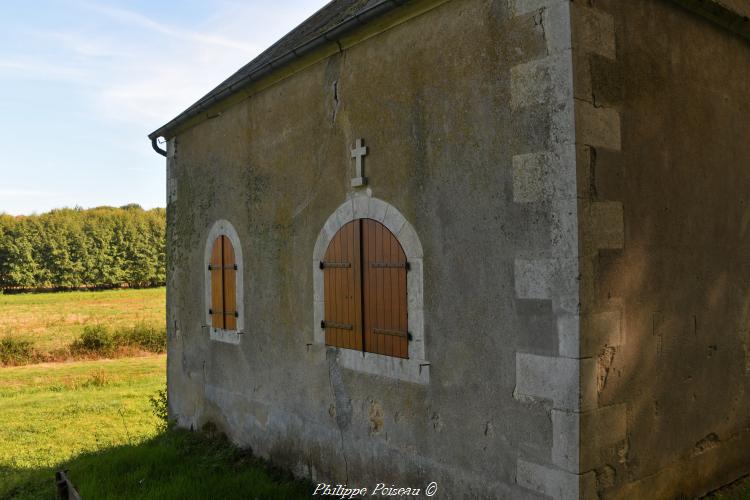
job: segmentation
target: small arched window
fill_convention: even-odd
[[[210,273],[210,289],[211,297],[209,314],[211,318],[211,326],[216,329],[231,331],[236,331],[239,314],[237,306],[237,275],[238,267],[233,246],[228,236],[220,235],[214,240],[208,269]]]
[[[407,272],[409,267],[404,250],[396,237],[381,223],[372,219],[355,219],[342,227],[331,240],[320,266],[324,273],[324,319],[321,326],[325,329],[325,343],[331,346],[402,358],[409,358],[409,342],[407,302]]]

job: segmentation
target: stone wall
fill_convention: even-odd
[[[750,362],[750,261],[747,257],[750,179],[746,174],[750,159],[750,92],[750,42],[672,2],[660,0],[601,0],[577,4],[572,18],[575,46],[574,52],[581,237],[582,354],[596,363],[580,383],[596,387],[593,408],[582,424],[581,447],[582,472],[593,471],[596,482],[585,496],[605,498],[692,498],[750,472]]]
[[[170,140],[168,166],[169,190],[168,378],[171,413],[183,427],[197,428],[213,421],[237,443],[313,479],[370,487],[379,482],[422,487],[437,480],[441,498],[527,498],[579,496],[578,429],[581,406],[578,341],[578,243],[569,8],[564,1],[453,0],[449,2],[413,2],[424,10],[407,21],[342,46],[341,52],[307,66],[193,128]],[[425,371],[407,380],[364,372],[342,361],[342,353],[316,342],[315,274],[310,267],[321,230],[350,200],[351,211],[389,205],[414,229],[422,250],[422,300]],[[205,324],[203,253],[209,230],[219,218],[229,221],[242,241],[246,330],[237,346],[210,340]],[[365,164],[368,187],[352,189],[353,170],[349,151],[358,137],[371,148]]]

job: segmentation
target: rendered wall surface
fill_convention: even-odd
[[[593,470],[597,480],[587,496],[605,498],[693,498],[750,472],[750,336],[750,178],[747,174],[750,163],[750,42],[671,2],[656,0],[597,0],[592,7],[584,4],[572,18],[574,39],[598,24],[598,51],[583,43],[574,50],[581,235],[582,355],[596,361],[595,369],[583,374],[582,385],[596,386],[596,407],[583,419],[581,443],[582,471]]]
[[[578,416],[580,411],[577,309],[578,293],[576,197],[570,38],[567,2],[453,0],[298,72],[169,141],[168,375],[170,410],[181,426],[199,428],[212,421],[237,443],[313,479],[373,487],[378,481],[417,488],[437,480],[440,498],[574,498],[578,496]],[[429,361],[429,384],[419,384],[343,369],[336,350],[315,343],[312,258],[315,242],[328,217],[350,197],[370,195],[394,206],[415,229],[423,249],[425,358]],[[223,218],[236,228],[244,257],[245,332],[238,346],[210,340],[205,328],[203,251],[210,226]],[[354,190],[350,184],[354,171],[349,151],[359,137],[371,148],[365,162],[368,189]]]

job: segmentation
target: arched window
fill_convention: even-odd
[[[407,279],[408,263],[403,248],[391,231],[379,222],[371,219],[356,219],[343,226],[330,242],[320,266],[324,273],[324,319],[321,326],[325,329],[325,344],[332,346],[401,358],[409,358],[409,343],[407,297]]]
[[[416,231],[396,207],[363,191],[354,195],[335,210],[322,226],[313,249],[312,265],[314,344],[336,346],[335,360],[341,367],[359,372],[421,384],[429,384],[431,364],[426,356],[425,323],[423,281],[424,270],[422,245]]]
[[[237,319],[239,315],[237,308],[236,275],[238,268],[232,243],[226,235],[221,235],[214,240],[209,269],[211,276],[211,308],[209,312],[212,318],[211,327],[219,329],[233,331],[237,331]]]
[[[244,331],[243,275],[242,250],[237,233],[232,225],[226,220],[218,220],[212,227],[206,240],[204,265],[205,273],[205,325],[209,330],[211,339],[234,344],[238,344]]]

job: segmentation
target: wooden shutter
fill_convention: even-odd
[[[223,243],[222,245],[223,236],[219,236],[215,241],[213,246],[211,260],[209,269],[211,274],[211,307],[212,327],[224,329],[223,301]]]
[[[236,267],[235,253],[231,242],[228,237],[222,235],[223,243],[223,284],[224,316],[225,324],[224,329],[229,330],[237,330],[237,325],[236,281],[236,275],[237,271]]]
[[[223,235],[216,239],[213,247],[209,268],[211,275],[211,305],[212,327],[230,330],[237,330],[236,275],[237,269],[234,250],[229,238]]]
[[[342,227],[330,243],[321,264],[324,274],[324,292],[325,310],[324,323],[326,344],[338,347],[362,350],[362,301],[360,243],[360,222],[355,220]]]
[[[324,325],[327,345],[358,350],[408,359],[408,328],[406,276],[408,266],[405,254],[398,240],[382,223],[369,219],[351,221],[341,229],[330,243],[323,261],[325,314]]]
[[[364,349],[369,352],[408,359],[408,330],[406,277],[407,269],[407,261],[404,251],[395,236],[382,223],[369,219],[362,219],[362,247],[364,306]]]

